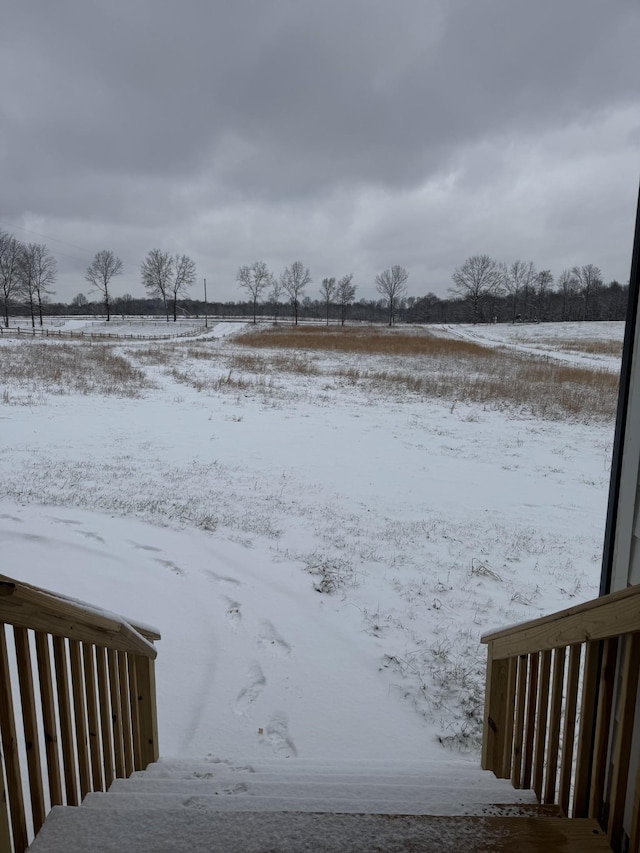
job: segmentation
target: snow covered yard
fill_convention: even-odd
[[[580,385],[568,390],[567,409],[522,403],[530,389],[518,387],[518,398],[501,399],[496,384],[484,400],[470,378],[482,375],[484,362],[471,352],[464,357],[250,347],[239,340],[240,324],[220,324],[196,341],[100,343],[0,340],[0,571],[155,625],[162,631],[157,667],[161,754],[246,761],[259,756],[417,759],[443,756],[443,746],[474,751],[479,743],[484,683],[484,652],[477,639],[489,629],[542,614],[597,595],[613,432],[612,395],[593,385],[593,406]],[[592,353],[575,341],[621,342],[624,324],[582,324],[579,329],[555,326],[461,327],[410,332],[489,346],[497,365],[513,349],[534,367],[540,357],[611,373],[620,361],[604,347]]]

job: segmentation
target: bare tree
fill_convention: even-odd
[[[399,301],[406,291],[406,282],[410,273],[403,267],[396,264],[389,269],[385,270],[376,277],[376,290],[388,300],[389,320],[389,326],[393,326],[395,319],[395,310]]]
[[[538,319],[542,316],[546,315],[550,292],[554,281],[554,278],[550,270],[542,270],[537,273],[534,286],[535,296],[535,302],[536,318]]]
[[[89,302],[86,296],[82,293],[78,293],[71,301],[71,305],[77,308],[83,308],[87,306]]]
[[[574,266],[571,271],[572,276],[577,285],[578,291],[583,301],[583,315],[581,319],[586,320],[590,319],[591,313],[591,304],[597,293],[603,285],[602,274],[600,268],[593,264],[588,264],[580,267]]]
[[[488,297],[499,295],[502,289],[503,271],[499,264],[487,255],[477,255],[467,258],[460,268],[456,268],[452,276],[454,285],[449,291],[459,297],[469,300],[472,306],[472,315],[474,325],[480,319],[482,302]]]
[[[129,315],[131,308],[131,304],[134,298],[131,294],[127,292],[121,298],[122,311],[123,315]]]
[[[141,265],[141,273],[142,283],[150,297],[158,297],[162,299],[167,320],[169,322],[168,300],[171,293],[173,266],[173,259],[168,252],[163,252],[159,249],[151,249]]]
[[[336,290],[336,280],[334,276],[330,278],[324,278],[322,281],[320,291],[325,302],[326,310],[326,325],[329,326],[329,314],[330,304]]]
[[[240,286],[248,291],[253,301],[253,324],[255,325],[257,321],[257,303],[260,296],[273,280],[265,262],[261,261],[256,261],[250,266],[246,265],[239,267],[236,279]]]
[[[194,261],[184,254],[180,255],[176,254],[172,260],[169,288],[172,298],[174,323],[177,321],[177,301],[179,296],[186,293],[189,287],[192,286],[196,278],[196,266]]]
[[[3,301],[4,321],[5,327],[9,327],[9,306],[19,295],[21,282],[20,277],[20,260],[25,247],[14,236],[6,232],[0,231],[0,295]]]
[[[336,295],[340,306],[341,325],[344,326],[348,308],[354,301],[356,289],[356,285],[352,284],[353,274],[349,273],[341,278],[337,285]]]
[[[34,323],[34,310],[37,304],[40,326],[43,327],[43,315],[42,306],[47,296],[53,293],[52,287],[57,275],[57,261],[48,250],[45,244],[30,243],[24,249],[23,256],[25,293],[28,299],[31,311],[32,327]]]
[[[517,303],[519,294],[524,290],[527,294],[527,300],[529,292],[534,284],[536,272],[533,262],[524,262],[520,260],[516,260],[507,268],[503,268],[502,277],[502,283],[505,290],[513,297],[512,308],[512,323],[515,323],[518,316]]]
[[[557,284],[562,297],[561,320],[564,321],[572,318],[571,307],[577,293],[578,284],[570,269],[564,269],[558,278]]]
[[[295,325],[298,325],[298,316],[299,302],[305,288],[311,281],[311,277],[309,268],[305,268],[301,261],[295,261],[283,271],[281,278],[281,283],[284,290],[288,295],[291,301],[294,315]]]
[[[271,276],[271,289],[269,295],[269,297],[273,305],[274,315],[274,323],[277,323],[280,300],[283,287],[280,279],[275,276]]]
[[[36,244],[29,244],[24,246],[20,257],[19,266],[19,292],[21,297],[26,303],[29,308],[32,326],[35,330],[35,311],[37,299],[36,284],[35,285],[36,273],[36,267],[33,248]]]
[[[108,322],[110,320],[111,305],[110,286],[112,278],[122,274],[123,265],[121,259],[116,256],[111,250],[102,250],[97,252],[93,260],[87,269],[85,276],[85,280],[91,284],[94,290],[100,294],[104,303]]]

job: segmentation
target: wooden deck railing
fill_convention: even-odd
[[[0,575],[0,851],[23,852],[40,828],[49,809],[55,805],[78,805],[89,791],[106,791],[115,777],[124,777],[158,759],[158,749],[154,662],[157,652],[152,642],[161,636],[151,629],[133,625],[116,615]]]
[[[540,802],[559,805],[567,816],[596,818],[607,832],[613,850],[622,850],[625,822],[630,836],[629,852],[640,850],[639,812],[640,800],[640,773],[634,780],[635,789],[627,790],[633,744],[638,749],[640,731],[634,731],[640,662],[640,586],[635,586],[533,621],[485,635],[481,640],[488,645],[488,655],[482,765],[500,778],[510,778],[515,788],[533,788]]]

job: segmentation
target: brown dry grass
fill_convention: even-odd
[[[561,350],[578,352],[582,352],[586,354],[603,355],[611,356],[621,358],[623,345],[622,341],[608,340],[561,339],[554,339],[551,344],[554,349]]]
[[[410,393],[426,397],[435,397],[462,403],[478,403],[492,409],[512,408],[537,417],[554,419],[570,417],[586,422],[593,420],[607,420],[613,417],[617,401],[618,377],[607,371],[597,371],[538,360],[509,358],[500,353],[495,358],[490,370],[441,370],[409,373],[395,370],[377,371],[360,370],[352,367],[337,370],[336,374],[352,384],[371,385],[382,392]]]
[[[104,344],[74,343],[58,343],[52,344],[34,341],[24,342],[2,348],[2,381],[22,387],[28,383],[41,385],[43,390],[49,393],[62,394],[70,393],[99,394],[132,397],[140,396],[142,390],[150,385],[143,371],[135,367],[123,356],[115,352],[113,346]]]
[[[326,368],[326,372],[360,387],[381,393],[410,394],[447,399],[453,402],[478,403],[490,408],[510,408],[542,418],[572,418],[586,422],[612,418],[615,414],[618,386],[618,375],[610,371],[575,366],[502,348],[487,347],[471,342],[434,336],[426,330],[393,330],[371,327],[287,328],[251,331],[234,341],[246,347],[290,349],[282,358],[290,359],[301,350],[361,355],[357,365],[340,365]],[[368,363],[367,355],[384,357],[383,365]],[[578,341],[583,344],[616,342]]]
[[[156,344],[149,344],[139,347],[131,347],[128,351],[129,355],[134,359],[144,364],[156,366],[161,365],[165,366],[171,364],[175,359],[175,345],[159,342]]]
[[[320,327],[289,326],[255,330],[234,337],[234,343],[253,348],[274,348],[399,356],[440,355],[451,355],[484,356],[487,352],[486,348],[472,342],[436,337],[425,329],[417,328],[410,331],[377,327],[342,327],[338,326]]]

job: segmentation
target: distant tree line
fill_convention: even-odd
[[[499,262],[487,255],[476,255],[468,258],[452,273],[451,299],[441,299],[432,293],[410,302],[407,320],[411,322],[512,322],[625,320],[627,307],[628,287],[614,280],[605,285],[601,270],[592,263],[563,270],[556,280],[549,269],[538,270],[532,261],[516,260],[509,264]]]
[[[0,300],[4,325],[9,326],[9,316],[29,312],[33,328],[43,315],[84,314],[129,316],[142,315],[162,316],[176,321],[178,316],[199,317],[206,315],[270,320],[277,323],[287,315],[295,325],[302,319],[344,324],[348,319],[357,322],[386,323],[471,323],[597,320],[625,320],[629,287],[614,280],[605,285],[600,269],[592,263],[563,270],[556,280],[549,269],[538,270],[531,261],[516,260],[506,265],[486,255],[471,256],[453,272],[448,298],[429,293],[418,297],[405,295],[409,272],[398,264],[376,275],[375,284],[380,299],[357,299],[353,273],[322,279],[316,296],[306,292],[312,283],[311,270],[297,259],[276,276],[262,260],[238,267],[236,282],[249,299],[206,302],[189,297],[189,288],[196,282],[196,265],[187,255],[152,248],[140,266],[140,277],[145,296],[112,295],[113,279],[122,274],[123,262],[110,250],[100,250],[86,269],[85,278],[96,301],[79,292],[69,304],[52,302],[58,264],[44,244],[23,244],[12,235],[0,230]]]

